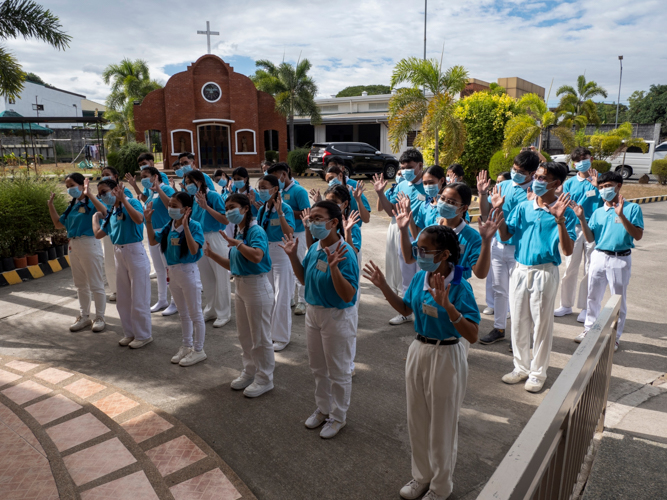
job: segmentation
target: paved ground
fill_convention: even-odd
[[[372,286],[363,280],[359,325],[357,366],[347,427],[332,441],[324,441],[302,424],[314,409],[313,382],[307,363],[303,317],[294,317],[292,344],[276,356],[275,391],[251,401],[228,387],[242,367],[234,320],[220,331],[207,325],[206,362],[186,369],[170,364],[169,359],[181,344],[178,317],[153,316],[154,343],[135,352],[119,347],[115,341],[123,335],[114,305],[108,305],[108,327],[105,332],[72,334],[66,329],[78,309],[69,269],[53,276],[0,290],[0,354],[47,362],[115,385],[180,420],[204,440],[233,470],[258,498],[267,499],[372,499],[398,498],[397,491],[410,477],[409,443],[406,428],[404,385],[404,360],[413,332],[412,325],[390,327],[386,321],[395,314]],[[582,328],[572,316],[556,320],[553,354],[545,391],[535,396],[524,391],[521,386],[505,386],[499,378],[512,368],[507,342],[487,347],[474,345],[469,354],[470,380],[460,420],[459,451],[453,499],[475,498],[577,346],[572,340]],[[629,293],[630,309],[622,349],[616,354],[610,400],[615,401],[636,391],[665,373],[664,300],[666,284],[664,267],[659,264],[667,221],[667,203],[644,206],[647,235],[634,255],[634,274]],[[364,226],[364,261],[371,257],[382,266],[387,217],[374,217],[372,223]],[[472,279],[479,305],[484,308],[484,282]],[[488,317],[483,317],[480,331],[485,333],[493,327]]]

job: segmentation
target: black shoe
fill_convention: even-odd
[[[479,344],[485,345],[492,344],[505,339],[505,332],[506,331],[494,328],[489,334],[479,340]]]

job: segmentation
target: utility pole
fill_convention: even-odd
[[[425,0],[425,4],[424,23],[424,55],[423,57],[425,62],[426,58],[426,50],[427,30],[427,0]]]
[[[616,113],[615,128],[619,127],[618,126],[619,109],[620,105],[620,97],[622,78],[622,65],[623,57],[622,55],[618,56],[618,57],[620,65],[620,69],[619,88],[618,93],[617,108]]]

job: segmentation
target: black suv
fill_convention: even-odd
[[[339,156],[344,161],[348,176],[359,174],[366,174],[369,178],[378,173],[383,173],[385,179],[393,179],[399,168],[398,160],[394,156],[382,153],[366,143],[354,142],[331,142],[327,143],[316,143],[312,145],[308,157],[309,169],[324,176],[324,162],[328,156]]]

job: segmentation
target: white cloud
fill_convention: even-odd
[[[61,53],[37,41],[11,40],[5,45],[16,54],[27,71],[33,71],[52,84],[102,101],[109,90],[99,75],[106,65],[119,62],[123,57],[146,59],[154,79],[168,80],[163,66],[194,61],[205,52],[206,38],[195,31],[204,29],[207,18],[221,35],[211,39],[213,51],[224,58],[234,55],[260,59],[295,61],[301,55],[314,63],[312,72],[322,95],[328,96],[349,85],[388,83],[394,63],[403,57],[423,55],[423,3],[406,0],[339,0],[334,3],[322,0],[256,0],[252,2],[224,2],[209,0],[189,3],[173,0],[132,2],[130,15],[128,2],[62,0],[50,7],[73,38],[70,49]],[[562,84],[573,84],[582,72],[609,90],[609,101],[615,100],[618,89],[618,55],[624,54],[623,101],[635,90],[646,89],[653,83],[667,83],[667,68],[659,45],[667,18],[658,0],[619,0],[562,2],[547,11],[552,2],[476,0],[430,0],[428,14],[428,57],[438,57],[445,41],[445,65],[463,64],[473,77],[488,81],[516,75],[548,89],[553,77],[555,85],[550,99],[555,100],[555,89]]]

